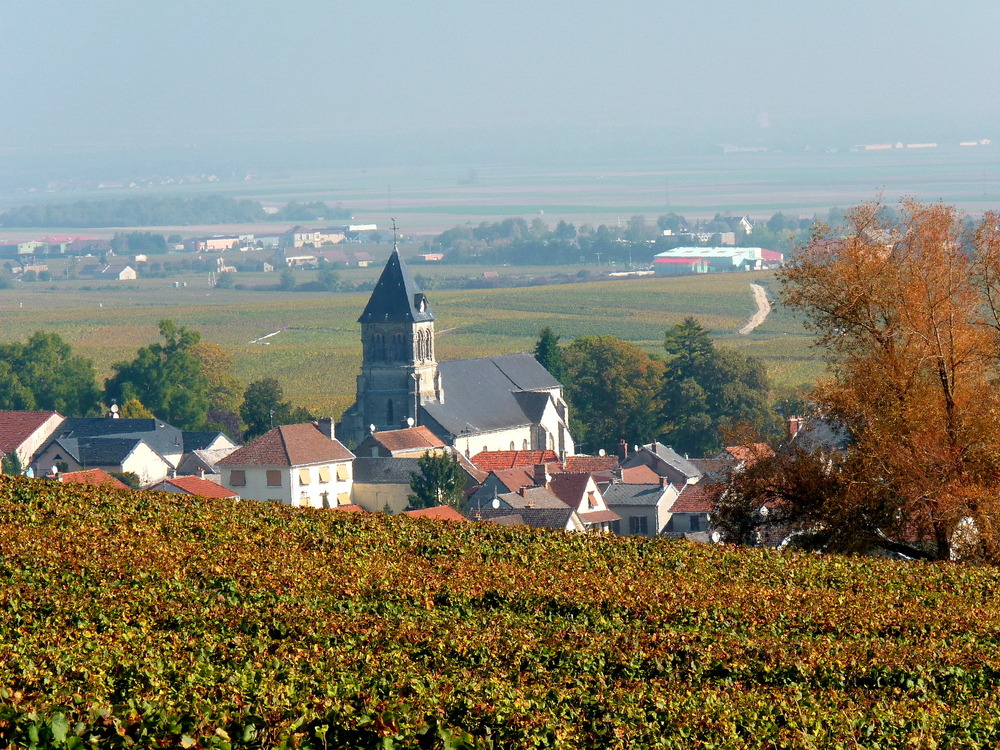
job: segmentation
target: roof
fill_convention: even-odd
[[[91,469],[74,472],[69,472],[59,475],[59,481],[65,483],[73,483],[94,486],[112,487],[118,489],[128,489],[128,486],[101,469]]]
[[[328,509],[327,510],[350,513],[367,513],[367,511],[361,506],[354,504],[345,505],[335,506]]]
[[[497,497],[511,507],[516,509],[539,508],[571,508],[565,502],[549,490],[541,487],[527,487],[520,491],[501,494]],[[575,507],[570,509],[575,510]]]
[[[534,466],[529,467],[518,467],[510,469],[505,469],[495,470],[491,472],[501,483],[511,491],[515,491],[522,487],[530,487],[535,485]],[[546,464],[546,469],[550,476],[560,471],[558,464]]]
[[[368,457],[360,456],[354,459],[353,468],[353,483],[368,484],[404,484],[409,485],[412,479],[411,474],[419,472],[419,458],[378,457]]]
[[[187,453],[197,450],[202,450],[207,449],[220,435],[231,442],[233,442],[228,436],[219,431],[183,431],[182,436],[182,442],[183,452]]]
[[[695,484],[683,486],[679,496],[668,510],[673,513],[709,513],[713,512],[718,500],[727,488],[725,484],[711,484],[702,482]]]
[[[276,427],[248,444],[236,450],[218,462],[219,466],[265,465],[290,466],[319,463],[341,462],[353,460],[354,455],[338,441],[328,437],[312,422]]]
[[[409,428],[394,430],[388,430],[372,433],[372,438],[391,452],[445,447],[446,444],[425,426],[421,425]]]
[[[619,464],[619,460],[617,456],[590,456],[578,455],[576,456],[567,456],[564,462],[564,467],[567,472],[601,472],[616,468]]]
[[[584,524],[618,521],[621,520],[621,516],[609,509],[604,510],[600,510],[578,513],[579,517]]]
[[[58,416],[58,412],[52,411],[0,411],[0,453],[11,453],[29,438],[50,419],[54,416]]]
[[[53,438],[128,438],[134,440],[141,438],[152,448],[163,456],[183,453],[183,434],[181,430],[161,420],[153,418],[137,419],[114,419],[103,417],[95,418],[66,418],[53,433]]]
[[[485,508],[477,512],[478,518],[485,521],[507,525],[518,525],[518,518],[521,524],[537,528],[545,528],[562,531],[567,529],[575,511],[567,506],[563,505],[559,507],[548,507],[520,508],[514,513],[505,509]]]
[[[756,444],[745,446],[727,446],[724,451],[737,460],[749,466],[764,458],[769,458],[774,456],[774,451],[765,443],[754,443]]]
[[[399,255],[398,251],[395,247],[385,266],[362,314],[358,319],[358,323],[385,322],[418,322],[433,321],[434,317],[427,299],[406,267]]]
[[[55,442],[72,455],[77,462],[83,466],[120,466],[140,444],[146,444],[142,438],[126,437],[124,438],[62,438]]]
[[[203,497],[216,498],[236,498],[238,494],[213,482],[194,476],[181,476],[163,480],[158,486],[168,484],[173,486],[187,494]]]
[[[439,363],[438,367],[446,402],[428,401],[421,408],[423,413],[451,435],[458,436],[464,431],[486,432],[536,424],[538,402],[547,401],[548,394],[518,398],[515,394],[522,391],[544,391],[561,387],[559,382],[530,354],[520,353],[478,359],[456,360]]]
[[[657,483],[639,484],[613,483],[604,489],[602,494],[608,506],[655,506],[663,499],[666,490]]]
[[[414,510],[404,511],[404,515],[412,517],[423,518],[428,518],[436,520],[466,522],[469,520],[453,507],[446,505],[443,505],[434,507]]]
[[[643,464],[629,468],[623,468],[621,471],[621,482],[625,484],[633,484],[637,485],[652,484],[660,485],[660,477],[656,472],[646,465]]]
[[[471,462],[481,469],[488,471],[521,467],[532,467],[538,464],[557,462],[559,458],[555,452],[550,450],[534,451],[482,451],[471,457]]]
[[[551,477],[549,484],[549,490],[567,505],[576,509],[579,505],[592,479],[589,473],[562,473]]]
[[[690,459],[690,461],[701,473],[703,478],[702,481],[707,478],[714,481],[723,480],[728,480],[732,473],[736,465],[736,461],[731,457],[725,458],[714,458]]]
[[[654,441],[650,444],[643,445],[641,450],[650,453],[686,477],[701,477],[701,471],[687,459],[681,456],[669,446]],[[643,463],[640,452],[635,452],[622,465],[633,466]]]

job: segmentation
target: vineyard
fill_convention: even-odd
[[[993,569],[834,558],[487,526],[293,509],[273,504],[200,500],[156,493],[118,492],[2,477],[0,495],[0,744],[13,747],[610,748],[990,747],[1000,741],[998,573]]]

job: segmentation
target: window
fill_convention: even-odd
[[[303,491],[300,495],[299,507],[311,507],[311,500],[307,492]]]
[[[231,470],[230,475],[230,480],[229,482],[230,486],[246,486],[245,470]]]
[[[690,531],[695,532],[700,531],[702,526],[701,521],[702,520],[700,515],[692,515],[690,518]]]
[[[516,450],[514,441],[510,441],[510,451],[514,451]]]
[[[311,483],[311,477],[310,473],[308,469],[300,469],[298,473],[299,483],[302,485],[307,485]]]
[[[387,403],[386,412],[386,424],[391,427],[395,424],[394,413],[394,409],[393,402],[390,398]]]
[[[611,522],[611,529],[613,533],[620,535],[621,531],[620,526],[620,520],[615,520]]]
[[[646,516],[630,516],[629,520],[630,524],[630,533],[633,535],[648,535],[648,520]]]
[[[350,494],[345,492],[343,493],[338,493],[337,500],[338,506],[350,505],[351,501]]]
[[[588,508],[592,509],[598,506],[596,497],[594,491],[588,491]]]
[[[522,450],[526,450],[525,451],[529,450],[529,446],[527,438],[522,441]]]
[[[281,478],[281,470],[267,470],[266,475],[266,482],[268,487],[278,487],[282,485]]]
[[[331,475],[330,470],[328,466],[324,466],[319,468],[318,474],[320,483],[329,483],[331,480]]]
[[[338,464],[336,468],[336,475],[338,481],[348,481],[348,468],[346,464]]]

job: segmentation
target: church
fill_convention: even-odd
[[[424,425],[447,444],[470,456],[484,450],[553,450],[563,456],[576,453],[568,427],[568,408],[559,382],[529,354],[513,354],[437,363],[433,314],[429,301],[394,248],[360,318],[363,359],[357,382],[357,401],[343,414],[339,436],[346,444],[357,445],[373,431]]]

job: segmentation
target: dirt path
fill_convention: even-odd
[[[738,332],[741,335],[747,335],[764,322],[771,310],[771,304],[767,298],[766,291],[760,284],[750,284],[757,307],[757,310],[749,320]]]

